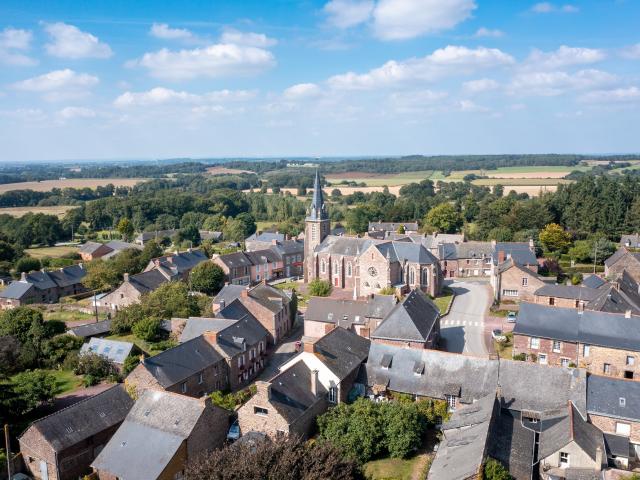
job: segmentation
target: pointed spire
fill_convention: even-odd
[[[322,189],[318,170],[317,169],[314,181],[313,194],[310,210],[309,218],[313,220],[319,220],[327,218],[326,210],[324,204]]]

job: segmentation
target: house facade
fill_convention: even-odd
[[[625,270],[636,282],[640,282],[640,254],[632,251],[624,246],[618,249],[615,253],[604,262],[605,268],[604,274],[607,278],[614,279],[620,277]]]
[[[490,277],[491,271],[493,246],[491,242],[470,241],[459,243],[443,243],[438,245],[438,251],[437,256],[440,262],[441,269],[445,278],[472,277]]]
[[[493,290],[495,300],[499,301],[522,302],[531,302],[535,301],[535,293],[548,283],[544,280],[547,280],[537,274],[537,267],[521,265],[510,259],[492,266],[491,283]],[[550,282],[555,279],[549,279]]]

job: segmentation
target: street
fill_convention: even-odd
[[[446,350],[450,352],[483,355],[489,355],[486,343],[487,334],[485,326],[486,314],[491,304],[492,297],[491,288],[486,280],[453,280],[446,283],[454,291],[456,295],[448,315],[441,318],[441,336],[446,342]]]

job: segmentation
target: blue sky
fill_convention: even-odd
[[[560,2],[465,0],[183,1],[32,1],[2,0],[0,14],[0,161],[27,160],[258,156],[303,156],[514,153],[531,152],[619,153],[640,151],[640,3],[636,0],[604,0]]]

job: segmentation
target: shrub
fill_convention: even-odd
[[[139,363],[140,361],[139,357],[138,357],[134,355],[129,355],[125,360],[123,366],[123,374],[126,375],[132,371]]]
[[[520,361],[526,361],[526,354],[524,353],[521,353],[513,355],[513,360]]]
[[[483,472],[484,476],[484,480],[513,480],[513,477],[509,473],[507,469],[498,461],[492,458],[488,458],[484,466]]]
[[[316,279],[310,282],[308,286],[309,294],[313,296],[324,297],[329,296],[332,290],[331,284],[327,281]]]
[[[98,380],[103,379],[113,374],[117,374],[118,372],[114,364],[105,357],[94,353],[84,353],[78,356],[76,368],[74,369],[74,373],[81,375],[86,375],[94,377]]]
[[[40,404],[48,402],[54,398],[56,391],[56,378],[51,374],[41,370],[35,370],[31,371],[27,371],[17,374],[12,380],[12,388],[13,392],[18,398],[21,405],[20,409],[23,414],[39,406]]]
[[[27,273],[36,270],[40,270],[41,266],[40,260],[32,257],[25,256],[17,260],[14,267],[16,272],[19,273],[25,272]]]
[[[140,339],[145,341],[152,342],[156,340],[159,336],[161,329],[161,320],[156,318],[148,317],[143,319],[138,322],[132,327],[132,331],[136,337]]]
[[[396,291],[395,288],[389,286],[381,289],[380,288],[379,294],[382,295],[395,295]]]

